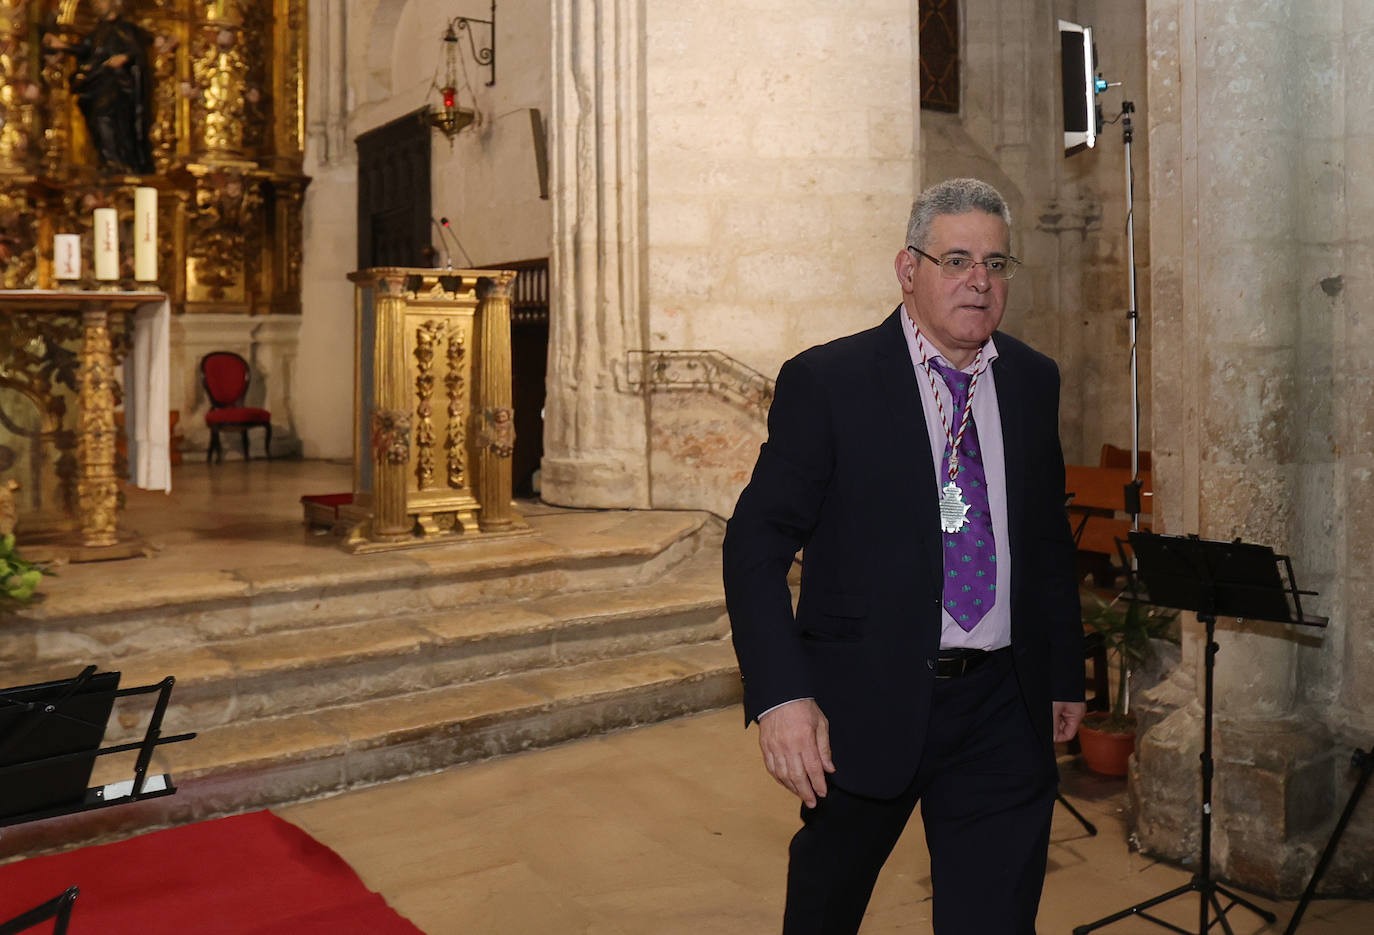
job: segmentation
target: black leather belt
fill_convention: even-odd
[[[935,678],[940,679],[958,678],[969,674],[1000,654],[1005,654],[1010,647],[1004,647],[996,650],[988,651],[973,649],[942,650],[936,657],[927,660],[927,666],[933,670]]]

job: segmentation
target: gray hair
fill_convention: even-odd
[[[922,249],[926,247],[930,229],[935,218],[944,215],[962,214],[975,210],[1001,217],[1010,232],[1011,216],[1006,201],[994,187],[983,181],[972,178],[957,178],[943,181],[924,190],[913,204],[906,235],[906,245]]]

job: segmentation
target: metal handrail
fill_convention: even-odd
[[[756,411],[761,418],[765,417],[774,395],[775,382],[742,362],[718,350],[663,349],[659,350],[630,350],[627,355],[627,382],[630,387],[641,392],[692,390],[711,392]]]

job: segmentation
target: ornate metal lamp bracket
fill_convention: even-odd
[[[485,20],[459,16],[449,22],[445,36],[445,41],[458,42],[458,32],[466,33],[474,63],[489,68],[489,80],[485,83],[488,88],[495,85],[495,0],[491,0],[491,20]],[[489,45],[478,50],[472,29],[474,24],[485,25],[489,30]]]

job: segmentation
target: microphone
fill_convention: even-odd
[[[440,225],[438,220],[431,214],[432,224],[439,233],[440,247],[442,251],[444,260],[445,267],[449,269],[453,268],[446,241],[444,240],[443,229]],[[445,225],[448,220],[445,218]]]
[[[473,267],[472,261],[451,227],[448,217],[441,217],[440,222],[442,226],[442,230],[447,232],[452,239],[459,252],[463,257],[469,268]]]

